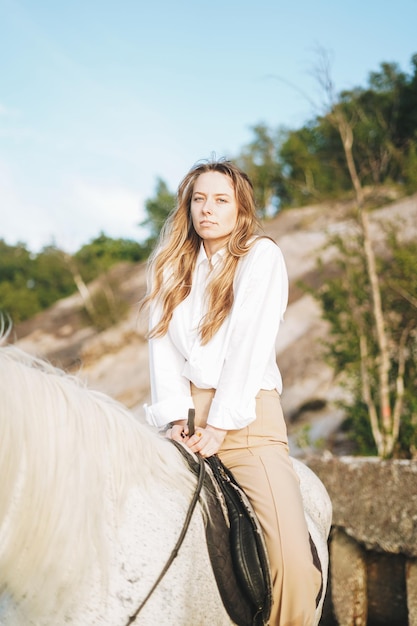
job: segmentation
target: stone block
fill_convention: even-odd
[[[337,530],[332,533],[330,549],[331,571],[331,582],[333,611],[339,626],[367,626],[367,576],[365,552],[357,543],[342,531]]]
[[[409,559],[406,564],[406,575],[407,597],[408,619],[408,626],[417,626],[417,559]]]
[[[413,558],[417,558],[417,460],[384,460],[374,457],[335,457],[330,455],[322,457],[312,457],[306,460],[307,465],[319,476],[328,491],[333,507],[333,526],[344,529],[349,536],[353,537],[367,549],[385,553],[400,554]]]

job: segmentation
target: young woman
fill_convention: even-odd
[[[321,577],[313,563],[298,481],[289,458],[287,433],[280,403],[282,382],[275,355],[276,336],[287,304],[288,278],[281,251],[270,238],[259,236],[253,189],[249,178],[230,161],[217,161],[195,165],[178,187],[177,205],[167,222],[150,263],[149,290],[145,302],[150,303],[150,324],[149,343],[152,404],[146,407],[148,421],[156,427],[168,427],[167,436],[184,443],[194,452],[206,457],[217,453],[247,493],[263,530],[270,562],[273,588],[273,603],[270,626],[312,626]],[[187,417],[189,408],[195,408],[196,433],[188,437]]]

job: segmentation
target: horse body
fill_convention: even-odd
[[[106,524],[104,532],[109,542],[109,551],[105,563],[107,571],[103,581],[102,562],[80,563],[80,587],[75,587],[70,595],[66,597],[64,576],[61,585],[56,577],[53,587],[46,579],[46,585],[49,591],[45,598],[45,592],[38,583],[35,572],[36,597],[28,601],[23,598],[18,585],[9,589],[0,611],[0,624],[10,626],[117,626],[125,625],[157,578],[168,559],[184,520],[184,503],[175,500],[175,492],[161,492],[166,497],[165,508],[155,511],[155,506],[150,504],[150,498],[134,487],[127,495],[124,514],[116,532],[114,528]],[[224,609],[213,577],[206,574],[210,571],[210,563],[205,544],[202,516],[196,511],[179,554],[136,620],[137,625],[150,626],[190,625],[202,626],[207,623],[207,615],[213,618],[213,623],[220,626],[229,626],[231,622]],[[57,563],[65,570],[65,565],[56,554]],[[88,573],[82,577],[83,568],[88,567]]]
[[[195,477],[189,472],[175,447],[138,421],[123,407],[106,396],[84,388],[79,381],[11,347],[0,348],[0,473],[3,482],[0,499],[0,624],[6,626],[124,626],[152,587],[168,559],[180,533],[195,486]],[[183,544],[169,569],[134,622],[142,626],[227,626],[232,623],[224,608],[211,567],[205,539],[203,508],[198,506],[195,510]],[[331,513],[328,496],[318,478],[300,462],[293,461],[300,479],[310,533],[317,548],[327,584],[327,542]],[[317,625],[321,614],[323,597],[317,610]]]

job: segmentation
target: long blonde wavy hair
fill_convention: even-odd
[[[147,294],[142,302],[142,307],[154,300],[161,303],[162,312],[160,320],[149,332],[149,338],[160,337],[166,334],[175,308],[190,294],[192,283],[192,277],[202,240],[195,230],[191,218],[191,201],[195,182],[200,175],[209,172],[218,172],[228,177],[232,183],[238,208],[237,221],[227,243],[227,251],[220,269],[215,271],[207,287],[207,311],[200,323],[199,331],[202,344],[206,344],[219,329],[230,311],[234,300],[233,281],[239,259],[248,253],[256,240],[254,236],[259,229],[253,187],[247,175],[231,162],[226,160],[217,160],[196,164],[187,174],[179,185],[177,193],[177,206],[170,214],[161,232],[158,244],[149,261],[149,274],[151,278]]]

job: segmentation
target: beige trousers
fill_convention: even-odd
[[[246,492],[257,515],[264,534],[270,563],[273,591],[273,603],[269,626],[313,626],[316,599],[321,583],[321,575],[313,564],[298,478],[292,466],[288,451],[287,431],[277,390],[261,390],[256,399],[256,420],[243,429],[228,432],[219,452],[219,457],[230,470]],[[214,391],[199,389],[192,385],[191,389],[196,415],[195,420],[196,426],[205,426]]]

